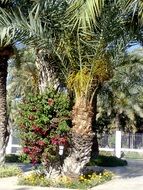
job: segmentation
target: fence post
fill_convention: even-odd
[[[116,157],[120,158],[121,156],[121,131],[116,131],[115,144],[115,153]]]
[[[8,143],[6,149],[6,154],[11,154],[12,152],[12,132],[11,130]]]

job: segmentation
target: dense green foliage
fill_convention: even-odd
[[[58,153],[59,145],[64,145],[66,150],[71,142],[68,135],[70,128],[70,105],[68,95],[62,92],[57,92],[53,90],[49,90],[47,93],[40,95],[34,95],[36,96],[31,95],[26,98],[20,103],[19,108],[19,113],[17,117],[17,123],[19,127],[20,137],[23,148],[23,151],[27,157],[33,164],[39,162],[44,162],[46,165],[54,161],[59,160],[59,155]],[[67,149],[65,152],[67,153]]]

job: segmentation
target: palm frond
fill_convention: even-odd
[[[92,29],[94,24],[94,28],[97,24],[97,19],[100,15],[102,8],[104,5],[104,0],[72,0],[69,9],[67,11],[67,15],[68,15],[70,19],[70,23],[74,24],[73,25],[73,28],[77,28],[75,27],[81,28],[86,31],[88,27],[89,28]]]
[[[12,39],[13,40],[20,40],[20,41],[25,43],[26,44],[30,43],[34,45],[34,44],[40,47],[41,46],[43,45],[46,40],[46,38],[44,38],[45,31],[44,30],[44,26],[42,26],[42,22],[41,21],[37,16],[38,7],[34,7],[32,11],[30,11],[28,17],[26,18],[20,10],[20,9],[16,11],[18,12],[11,11],[11,13],[9,13],[5,10],[1,8],[0,9],[0,23],[1,33],[0,31],[1,45],[2,45],[6,43],[10,43]]]
[[[127,0],[126,9],[131,10],[132,10],[133,14],[133,17],[137,11],[138,12],[138,16],[142,24],[143,20],[143,1],[141,0]]]
[[[6,3],[12,0],[0,0],[1,3]]]

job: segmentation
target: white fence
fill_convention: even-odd
[[[134,152],[139,152],[143,153],[143,134],[136,134],[126,133],[126,134],[120,131],[115,131],[117,132],[111,135],[109,134],[104,134],[99,140],[99,149],[101,150],[114,152],[117,157],[121,157],[121,152],[127,151]],[[21,146],[19,144],[19,138],[13,133],[11,133],[6,151],[7,154],[11,154],[17,153],[21,150]]]
[[[99,140],[99,149],[103,151],[109,151],[114,152],[117,157],[121,157],[121,153],[126,151],[127,152],[134,152],[143,153],[143,134],[141,133],[131,134],[133,133],[124,133],[120,131],[115,131],[117,132],[111,135],[109,134],[104,134]]]
[[[21,146],[19,144],[19,138],[15,133],[11,131],[10,138],[9,136],[9,140],[6,150],[6,154],[18,154],[21,149]]]

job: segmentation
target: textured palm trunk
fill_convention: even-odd
[[[76,102],[72,112],[72,122],[73,126],[72,131],[72,143],[71,154],[65,159],[63,167],[63,173],[74,177],[78,176],[83,170],[85,165],[89,162],[91,154],[92,142],[94,134],[92,131],[92,125],[93,109],[91,105],[89,103],[88,106],[84,100],[85,99],[81,99]]]
[[[39,85],[39,89],[40,93],[43,93],[48,86],[51,86],[55,88],[56,89],[58,88],[60,83],[59,82],[56,70],[55,65],[52,61],[49,55],[46,50],[37,50],[36,55],[36,66],[38,71]]]
[[[6,88],[7,72],[7,59],[3,58],[0,58],[0,165],[2,165],[4,164],[5,156],[5,152],[8,141],[9,135],[7,121],[7,112],[6,95]]]

